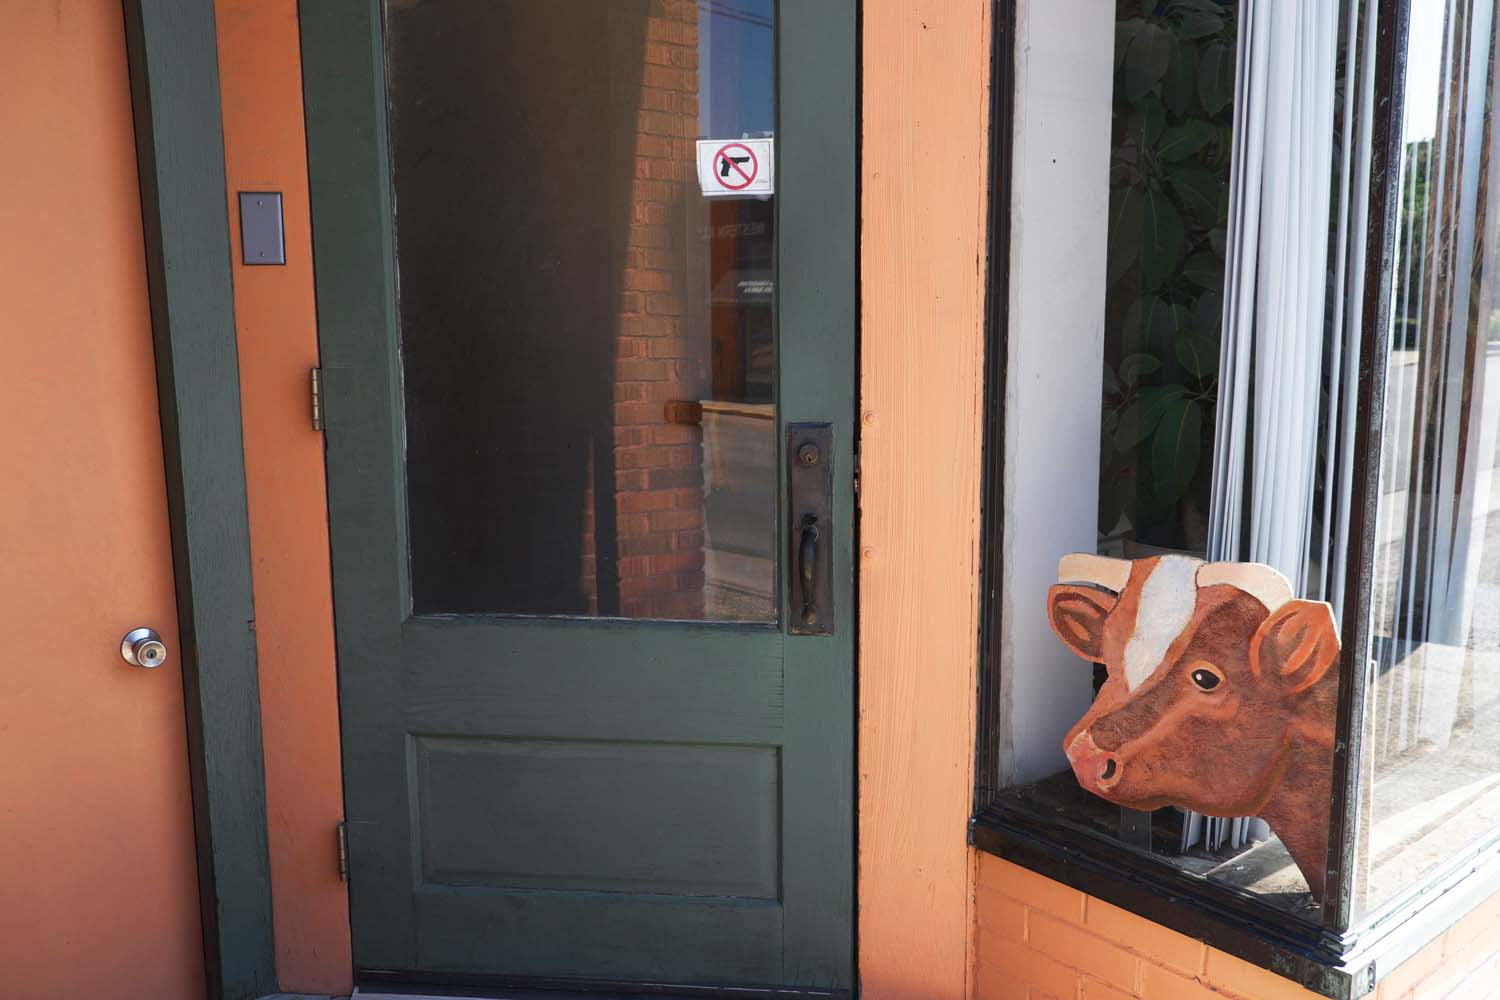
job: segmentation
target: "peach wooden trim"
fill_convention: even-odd
[[[969,0],[903,0],[864,7],[861,286],[862,495],[860,605],[859,842],[859,970],[866,1000],[958,1000],[966,995],[971,943],[973,866],[963,835],[972,800],[977,642],[977,597],[990,5]]]
[[[282,990],[329,994],[349,993],[352,976],[347,894],[336,872],[335,828],[342,815],[341,770],[322,439],[309,423],[308,371],[318,363],[296,0],[216,0],[229,210],[235,262],[234,277],[264,747],[278,983]],[[239,190],[282,191],[284,196],[286,266],[240,265],[237,198]]]

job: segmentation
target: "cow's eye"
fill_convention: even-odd
[[[1212,691],[1222,683],[1223,677],[1214,669],[1200,666],[1191,671],[1190,677],[1194,684],[1203,691]]]

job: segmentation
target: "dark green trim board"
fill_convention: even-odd
[[[276,987],[252,588],[214,9],[209,0],[125,0],[124,9],[178,615],[206,971],[210,997],[237,1000],[273,993]]]

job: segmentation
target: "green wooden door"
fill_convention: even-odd
[[[335,588],[355,962],[361,975],[484,981],[489,977],[843,989],[852,986],[856,76],[855,0],[445,0],[308,0],[301,15]]]

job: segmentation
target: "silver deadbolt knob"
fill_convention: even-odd
[[[129,664],[148,669],[160,666],[167,659],[167,649],[159,634],[150,628],[143,627],[134,629],[127,633],[121,641],[121,657]]]

